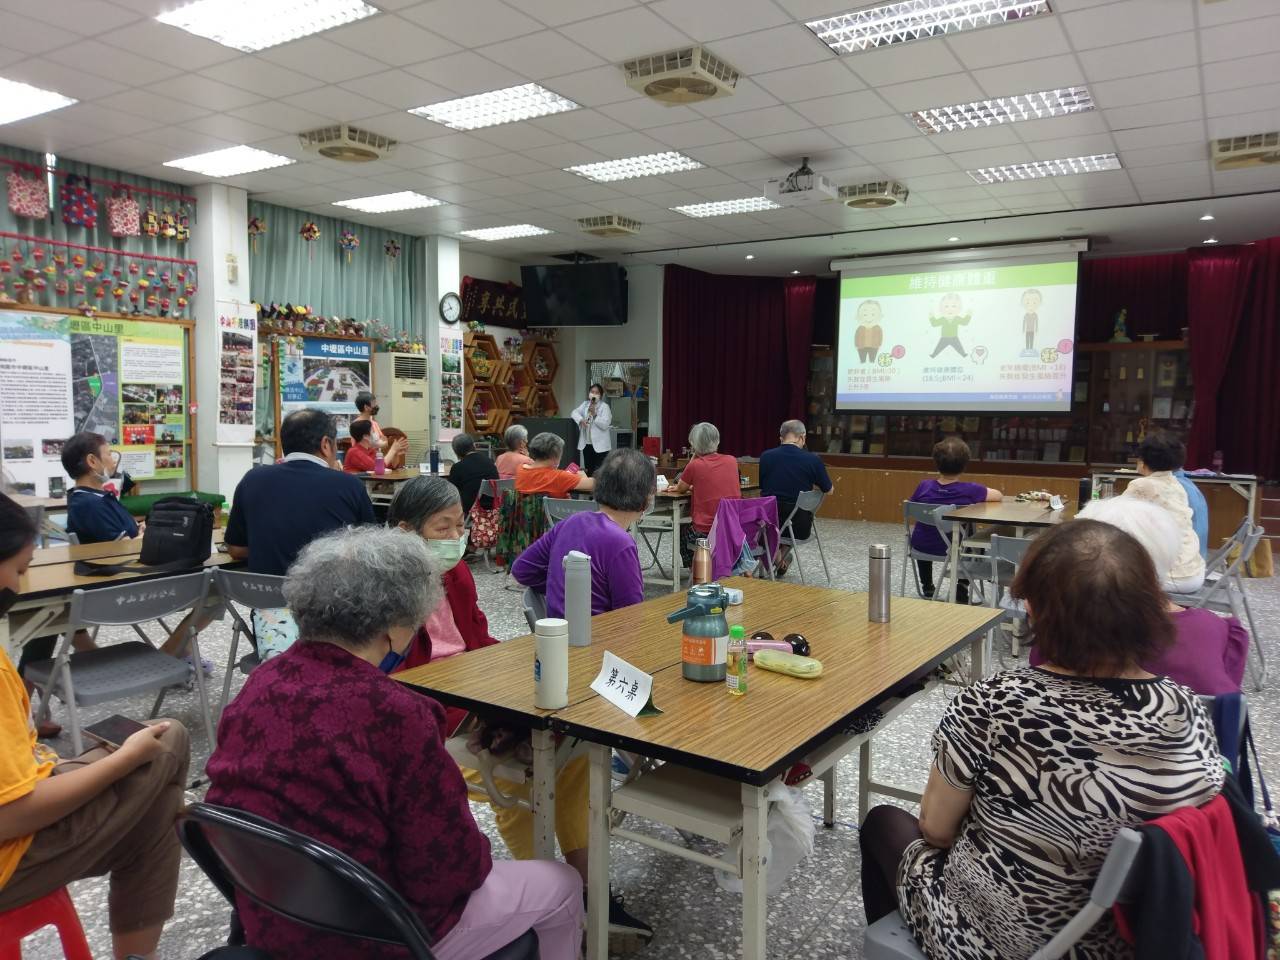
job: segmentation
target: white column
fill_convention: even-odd
[[[442,431],[440,427],[441,393],[441,357],[440,340],[442,336],[462,338],[466,327],[461,323],[447,324],[440,317],[438,306],[441,298],[448,293],[460,293],[461,280],[459,246],[456,238],[437,235],[427,236],[425,276],[421,281],[424,294],[425,324],[429,367],[431,410],[431,439],[433,444],[441,440],[450,440],[456,431]],[[465,364],[462,373],[465,379]]]
[[[196,490],[220,493],[230,498],[238,481],[251,467],[252,444],[216,444],[220,361],[219,315],[251,302],[247,224],[247,191],[219,184],[202,184],[193,188],[198,201],[196,222],[192,226],[191,251],[198,264],[198,286],[192,306],[196,324],[194,335],[198,475],[194,478]],[[234,271],[227,256],[235,257]]]

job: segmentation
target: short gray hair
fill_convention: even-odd
[[[561,437],[551,432],[544,432],[536,435],[529,444],[529,455],[533,460],[538,461],[554,460],[558,463],[563,454],[565,443]]]
[[[441,573],[419,535],[401,530],[368,526],[343,529],[312,541],[300,553],[286,575],[283,592],[303,642],[329,641],[355,648],[365,647],[394,627],[420,626],[443,597]]]
[[[690,446],[694,454],[703,455],[715,453],[719,447],[720,439],[720,434],[717,428],[709,422],[700,422],[693,425],[688,438]]]
[[[595,474],[594,489],[594,498],[600,505],[624,512],[637,512],[647,509],[650,496],[656,489],[656,475],[654,465],[642,451],[630,448],[618,448],[609,453]]]
[[[523,425],[515,424],[508,427],[503,434],[503,440],[506,447],[509,451],[517,451],[522,443],[528,440],[528,430]]]
[[[1178,522],[1170,512],[1157,504],[1132,497],[1124,496],[1092,501],[1079,511],[1076,518],[1096,520],[1121,529],[1139,542],[1150,556],[1157,575],[1162,581],[1167,580],[1181,550],[1182,532]]]
[[[419,532],[424,524],[432,517],[443,510],[461,503],[460,493],[457,487],[444,477],[421,475],[410,480],[399,487],[388,509],[387,522],[388,527],[398,527],[401,523],[414,532]]]
[[[791,436],[798,438],[804,438],[807,433],[806,425],[801,420],[791,419],[783,422],[778,433],[781,440]]]

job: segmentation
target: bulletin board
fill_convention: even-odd
[[[372,366],[372,340],[359,338],[293,335],[272,337],[270,343],[275,385],[275,439],[278,453],[280,421],[294,411],[308,408],[324,410],[334,416],[339,438],[346,436],[350,421],[356,416],[355,397],[362,391],[375,392]]]
[[[86,316],[21,308],[0,311],[0,407],[4,466],[17,485],[17,492],[43,497],[60,497],[71,482],[61,467],[60,456],[64,440],[80,430],[100,433],[122,454],[120,467],[136,480],[181,479],[193,474],[192,453],[190,321],[137,320],[118,316]]]

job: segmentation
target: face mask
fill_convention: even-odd
[[[398,668],[407,658],[408,647],[407,645],[404,652],[399,652],[395,651],[394,647],[389,647],[388,653],[383,657],[378,666],[378,669],[385,674],[389,674]]]
[[[441,562],[448,568],[455,566],[462,558],[465,552],[468,541],[469,533],[464,532],[461,537],[454,539],[429,539],[425,542],[433,558]]]
[[[376,405],[370,408],[370,412],[372,416],[376,416],[380,411],[380,405]]]

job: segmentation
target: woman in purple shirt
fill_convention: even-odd
[[[596,472],[594,494],[599,511],[574,514],[553,527],[521,554],[512,567],[512,575],[519,583],[546,595],[548,617],[560,618],[564,616],[564,576],[562,560],[573,549],[591,556],[592,616],[644,601],[643,582],[636,543],[628,530],[644,513],[655,490],[655,471],[648,457],[636,449],[619,449],[610,453]]]

